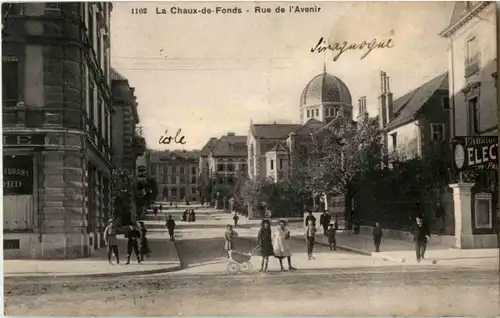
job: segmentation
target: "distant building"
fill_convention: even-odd
[[[113,111],[114,109],[112,132],[113,137],[112,141],[113,161],[115,168],[127,170],[134,178],[136,174],[136,161],[137,157],[143,155],[145,148],[145,139],[137,134],[137,126],[140,122],[137,108],[138,106],[134,92],[134,88],[130,86],[127,79],[112,68],[111,70]]]
[[[236,136],[234,133],[230,132],[228,134],[219,138],[212,148],[207,157],[208,171],[209,179],[213,181],[216,184],[222,184],[233,185],[241,174],[242,175],[247,176],[247,136]]]
[[[407,159],[425,156],[425,152],[437,145],[445,149],[449,149],[449,120],[448,73],[441,74],[399,98],[393,101],[393,94],[390,90],[389,78],[385,72],[381,72],[381,87],[379,118],[380,126],[384,134],[385,152],[390,156],[396,156],[402,159]]]
[[[4,258],[59,259],[81,258],[91,255],[95,249],[103,247],[102,235],[108,219],[111,215],[111,116],[112,112],[110,82],[110,14],[112,7],[111,2],[43,2],[21,3],[2,3],[2,107],[3,153],[3,230]]]
[[[169,201],[175,201],[194,200],[198,198],[199,186],[199,163],[200,151],[182,151],[151,151],[148,155],[148,174],[157,181],[158,187],[158,195],[157,200],[161,200],[165,199]]]
[[[202,149],[200,153],[199,164],[199,176],[200,184],[208,184],[210,176],[209,173],[209,168],[208,157],[210,153],[213,149],[218,140],[217,138],[213,137],[209,139],[209,140]]]

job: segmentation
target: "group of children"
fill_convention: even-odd
[[[305,237],[307,246],[308,260],[314,259],[313,255],[313,251],[315,243],[316,235],[316,227],[313,219],[309,219],[307,225],[305,229]],[[336,233],[338,229],[337,224],[332,220],[328,225],[325,235],[327,236],[330,249],[330,251],[337,251],[336,244]]]

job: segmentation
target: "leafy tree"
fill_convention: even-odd
[[[150,206],[156,198],[158,194],[158,188],[157,181],[153,178],[148,178],[145,180],[141,180],[137,182],[136,186],[136,190],[135,201],[139,211],[142,207],[146,206]]]
[[[114,170],[112,177],[112,192],[113,214],[113,218],[119,220],[120,224],[127,225],[131,223],[132,202],[134,194],[135,187],[134,182],[131,176],[128,171],[124,170]]]

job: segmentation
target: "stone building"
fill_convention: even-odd
[[[498,148],[498,132],[497,75],[497,47],[498,36],[496,24],[497,16],[496,3],[487,1],[464,1],[455,3],[448,27],[440,35],[449,40],[449,64],[450,132],[450,139],[460,136],[477,137],[493,136],[492,141],[488,146]],[[498,219],[498,167],[489,170],[477,171],[476,178],[469,183],[460,182],[450,185],[453,192],[455,246],[461,248],[497,247]],[[469,154],[467,161],[498,160],[496,153],[482,160],[485,155],[483,149],[481,158],[472,159]]]
[[[151,151],[148,155],[148,170],[150,177],[156,179],[158,186],[158,195],[157,200],[178,201],[183,201],[187,200],[191,201],[197,199],[199,182],[199,163],[200,151],[179,151]]]
[[[109,29],[112,4],[108,2],[86,3],[44,3],[2,3],[4,23],[2,31],[2,84],[4,194],[3,200],[4,258],[40,258],[63,259],[89,256],[95,248],[100,248],[103,229],[110,213],[111,135],[110,45]]]
[[[112,98],[114,114],[113,115],[112,140],[113,158],[113,165],[118,169],[126,169],[133,177],[136,173],[136,161],[137,157],[143,155],[145,148],[145,141],[143,137],[138,135],[137,130],[137,126],[140,121],[137,109],[138,106],[134,92],[134,88],[130,86],[128,80],[112,68],[111,71],[112,87]]]
[[[238,136],[231,132],[226,135],[221,137],[217,141],[213,146],[207,157],[207,162],[209,179],[213,181],[214,184],[219,184],[234,185],[240,175],[242,174],[246,175],[247,167],[247,149],[246,144],[247,140],[247,136]]]

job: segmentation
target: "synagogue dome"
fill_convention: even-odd
[[[344,82],[337,77],[325,72],[316,76],[306,85],[302,93],[300,101],[300,107],[309,105],[334,104],[352,105],[352,99],[348,88]]]

